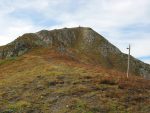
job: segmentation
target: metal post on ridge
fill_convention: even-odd
[[[129,51],[128,55],[128,59],[127,70],[127,79],[129,77],[130,65],[130,52],[131,48],[129,43],[129,47],[127,48]]]

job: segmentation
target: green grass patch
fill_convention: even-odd
[[[8,109],[6,110],[10,110],[14,112],[22,112],[20,111],[24,110],[24,108],[32,106],[31,105],[29,102],[25,101],[18,101],[18,102],[11,104],[8,105]]]
[[[11,57],[7,59],[5,59],[0,61],[0,65],[1,65],[12,62],[17,60],[17,58],[15,57]]]

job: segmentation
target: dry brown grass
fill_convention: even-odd
[[[69,58],[65,55],[60,54],[52,50],[47,49],[43,48],[43,49],[34,50],[27,54],[13,60],[0,65],[0,111],[14,110],[14,112],[29,112],[33,111],[38,113],[39,112],[50,112],[63,113],[67,112],[72,113],[107,113],[115,113],[119,112],[124,113],[148,113],[149,109],[150,101],[150,82],[140,77],[135,76],[131,76],[127,79],[124,73],[113,70],[107,69],[97,65],[90,64],[73,59]]]

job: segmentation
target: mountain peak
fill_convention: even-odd
[[[59,53],[64,54],[72,58],[78,59],[79,61],[87,63],[87,62],[90,63],[103,66],[108,68],[112,68],[125,72],[127,67],[127,55],[121,52],[118,48],[113,45],[107,40],[102,36],[89,27],[76,27],[74,28],[67,28],[50,30],[50,31],[46,30],[42,30],[38,32],[34,33],[28,33],[23,35],[19,37],[14,41],[6,46],[0,47],[0,58],[2,59],[22,55],[34,49],[35,48],[39,48],[43,47],[48,49],[52,49]],[[136,75],[140,75],[144,76],[149,77],[150,70],[150,66],[132,57],[131,58],[131,73],[135,74]]]

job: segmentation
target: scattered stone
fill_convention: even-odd
[[[38,90],[42,90],[46,88],[42,85],[39,85],[35,88]]]
[[[70,105],[66,105],[67,109],[69,106]]]

